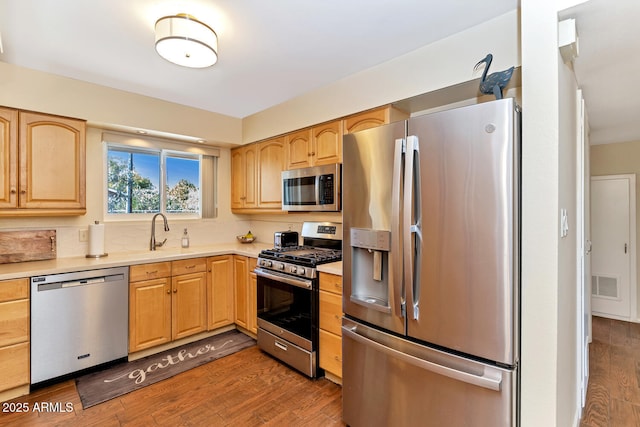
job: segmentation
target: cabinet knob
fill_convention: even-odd
[[[167,294],[171,294],[171,289],[168,289],[167,292]]]
[[[10,191],[11,194],[16,194],[17,192],[18,191],[14,188],[11,188]]]
[[[177,288],[175,289],[173,289],[173,293],[177,293],[178,292]]]

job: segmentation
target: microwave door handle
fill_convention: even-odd
[[[389,262],[393,272],[390,285],[393,299],[392,304],[393,313],[398,316],[402,317],[406,316],[404,294],[402,266],[402,249],[401,210],[402,182],[403,164],[406,140],[404,138],[395,140],[392,185],[392,244]]]
[[[319,206],[320,204],[320,198],[321,186],[320,188],[321,180],[321,175],[316,173],[315,178],[315,206]]]

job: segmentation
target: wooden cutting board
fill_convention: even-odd
[[[53,259],[57,257],[56,244],[56,230],[33,230],[31,231],[0,231],[0,264],[39,260]]]

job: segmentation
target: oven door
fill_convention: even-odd
[[[308,351],[316,351],[314,343],[318,340],[313,335],[318,333],[315,326],[317,324],[317,301],[312,280],[306,279],[257,267],[254,271],[257,276],[257,293],[258,297],[257,306],[258,327],[276,336],[286,340]]]

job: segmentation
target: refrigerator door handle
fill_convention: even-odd
[[[395,141],[393,174],[392,179],[392,228],[392,234],[395,238],[392,239],[392,245],[391,256],[395,259],[389,259],[389,265],[393,267],[393,274],[391,288],[393,299],[393,313],[401,317],[406,317],[406,303],[404,297],[401,262],[402,258],[402,249],[401,212],[403,159],[406,145],[406,141],[402,138]]]
[[[359,343],[372,348],[389,356],[400,360],[422,369],[459,381],[495,391],[501,391],[502,378],[502,374],[499,370],[495,370],[485,366],[481,376],[471,373],[462,371],[428,361],[400,351],[377,342],[361,335],[357,333],[357,326],[342,326],[343,337],[348,337]]]
[[[419,320],[420,280],[422,243],[421,220],[421,185],[419,143],[418,136],[407,136],[406,143],[404,186],[403,223],[404,229],[403,233],[404,275],[404,283],[407,301],[411,304],[410,315],[413,320]]]

